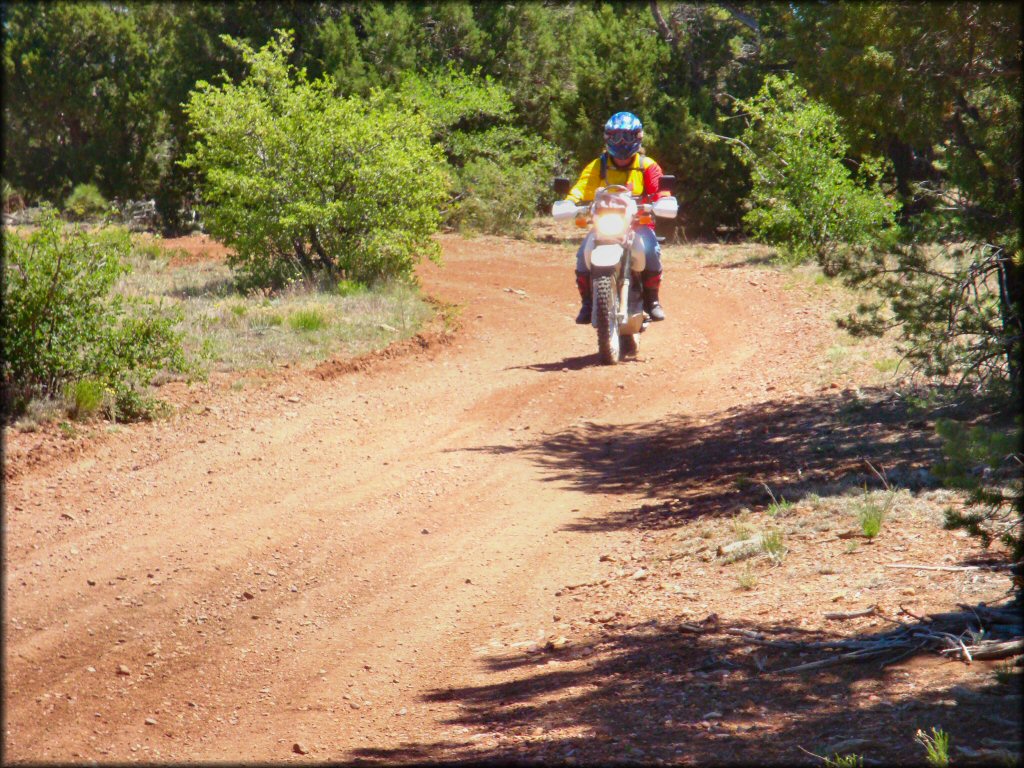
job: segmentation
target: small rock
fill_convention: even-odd
[[[288,402],[293,403],[299,403],[301,399],[297,396],[290,396],[286,398]]]
[[[568,639],[563,636],[558,637],[547,642],[546,647],[549,650],[555,650],[555,651],[564,649],[569,643]]]
[[[355,710],[356,710],[360,709],[360,705],[356,702],[354,701],[350,701],[349,703],[351,708]]]
[[[244,591],[242,594],[242,597],[247,600],[252,600],[255,596],[252,592],[248,591]]]
[[[157,723],[156,719],[151,717],[145,719],[145,721],[144,721],[146,725],[156,725]]]
[[[648,576],[648,572],[641,568],[632,574],[631,578],[634,580],[645,580]]]
[[[615,562],[615,558],[610,554],[602,554],[599,559],[600,562]]]
[[[95,586],[96,585],[96,581],[92,579],[87,579],[87,585],[91,586]]]
[[[117,668],[116,673],[119,675],[129,676],[131,673],[130,668],[123,664],[119,664]]]
[[[295,742],[292,747],[292,751],[300,755],[304,755],[309,753],[308,747],[303,744],[299,742]]]
[[[908,587],[901,589],[901,594],[907,596],[912,596],[916,595],[916,590],[912,587]]]
[[[425,534],[423,535],[429,534],[429,530],[425,528],[421,530],[421,534]]]
[[[709,721],[713,719],[721,719],[723,715],[718,711],[712,711],[703,715],[701,719],[704,720]]]
[[[91,673],[95,673],[96,671],[95,667],[89,665],[86,669],[87,672]]]

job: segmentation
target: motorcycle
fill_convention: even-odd
[[[554,220],[576,219],[577,227],[589,227],[584,254],[591,277],[592,295],[592,325],[597,331],[599,355],[602,364],[614,365],[624,356],[639,352],[639,334],[645,331],[650,321],[643,308],[643,290],[640,275],[645,266],[645,255],[642,248],[632,249],[635,233],[634,224],[645,225],[651,223],[651,215],[661,218],[675,218],[678,212],[678,202],[674,196],[663,197],[650,204],[639,204],[627,186],[610,185],[597,191],[591,205],[578,205],[570,200],[559,200],[551,207]],[[570,179],[558,178],[553,182],[556,193],[564,196],[571,188]],[[674,192],[675,176],[661,176],[659,189]]]

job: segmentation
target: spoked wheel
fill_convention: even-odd
[[[600,361],[606,365],[614,365],[620,360],[620,337],[618,333],[618,298],[614,289],[614,282],[612,276],[603,276],[595,279],[593,285],[594,298],[597,321],[597,330]]]

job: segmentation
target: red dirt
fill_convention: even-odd
[[[209,261],[222,261],[232,250],[203,233],[195,233],[188,236],[163,239],[162,246],[173,254],[168,264],[173,267]]]
[[[93,431],[80,440],[9,432],[6,445],[5,754],[9,762],[431,760],[531,757],[549,762],[816,762],[799,751],[859,738],[849,749],[878,759],[922,762],[915,727],[946,726],[957,744],[980,747],[1021,721],[1011,698],[963,699],[951,686],[988,684],[993,666],[917,658],[884,669],[866,664],[786,676],[758,675],[752,661],[764,650],[727,635],[680,633],[680,620],[778,633],[830,635],[884,630],[884,617],[828,622],[821,613],[878,604],[886,617],[999,599],[1006,581],[982,572],[885,571],[890,562],[963,562],[979,550],[910,505],[877,542],[852,551],[801,506],[784,565],[758,568],[759,585],[748,593],[735,585],[744,565],[713,562],[692,542],[726,543],[737,506],[764,509],[757,482],[799,499],[802,481],[861,469],[865,454],[886,465],[921,466],[930,438],[885,427],[886,405],[857,397],[851,381],[820,389],[817,366],[832,337],[829,306],[800,290],[784,290],[782,274],[750,265],[688,262],[668,248],[664,302],[670,318],[646,332],[638,358],[614,367],[598,366],[592,329],[574,326],[573,246],[445,236],[445,267],[423,266],[420,278],[431,297],[461,305],[461,327],[452,335],[438,328],[391,352],[248,378],[244,389],[230,387],[237,375],[161,388],[179,411],[168,421]],[[765,654],[769,670],[802,661],[773,651]],[[207,242],[189,254],[222,258],[222,247]]]

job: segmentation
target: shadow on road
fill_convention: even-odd
[[[567,661],[583,657],[579,648],[561,653],[511,655],[484,661],[490,671],[506,678],[515,669],[517,679],[480,686],[434,690],[423,703],[457,702],[462,714],[445,722],[455,731],[493,734],[489,740],[452,738],[440,744],[408,744],[399,750],[361,749],[355,755],[366,760],[443,760],[447,763],[522,760],[560,762],[568,758],[582,764],[630,762],[659,765],[661,760],[717,764],[816,764],[800,747],[831,756],[834,751],[868,754],[885,761],[923,763],[924,749],[914,741],[915,730],[941,726],[952,733],[954,744],[978,746],[985,739],[1007,739],[1021,720],[1011,693],[1019,694],[1019,680],[997,684],[994,679],[969,691],[955,685],[923,692],[907,685],[903,666],[883,666],[884,659],[802,672],[774,672],[809,660],[807,652],[759,647],[711,625],[702,634],[684,634],[669,622],[607,628],[588,645],[587,665],[568,668]],[[828,638],[782,623],[737,623],[727,628],[755,631],[764,636],[805,643]],[[886,700],[869,692],[882,682],[889,692],[899,688],[903,694]],[[971,609],[944,619],[970,626],[973,620]],[[924,665],[948,664],[933,656],[915,660]],[[857,636],[868,640],[892,629],[888,627],[878,633]]]
[[[878,487],[882,484],[867,462],[885,474],[891,485],[916,490],[933,482],[927,469],[938,457],[939,442],[928,422],[909,419],[905,404],[884,390],[830,392],[814,396],[756,403],[698,419],[681,413],[657,422],[639,422],[616,425],[589,423],[515,449],[528,454],[547,471],[546,480],[596,494],[635,494],[651,500],[640,507],[573,524],[572,529],[597,531],[636,527],[673,527],[699,516],[726,516],[745,506],[766,505],[774,497],[794,502],[811,492],[823,495],[854,487]],[[491,446],[479,450],[508,454],[510,446]]]
[[[510,366],[504,370],[528,370],[547,373],[569,370],[575,371],[600,365],[600,360],[597,352],[588,355],[568,357],[561,360],[547,363],[539,363],[523,366]]]

